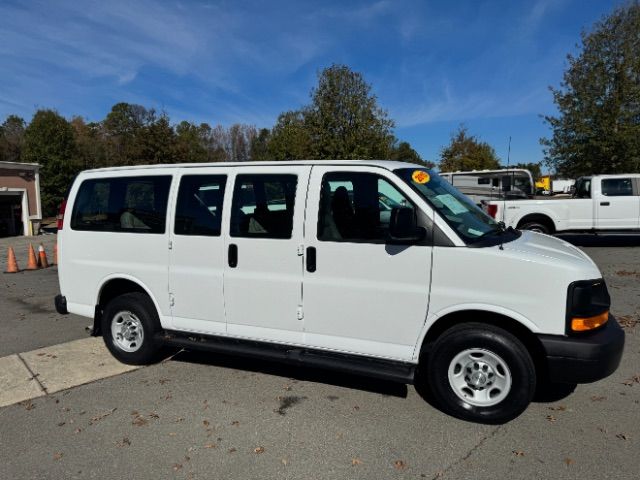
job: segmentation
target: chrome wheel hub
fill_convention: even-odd
[[[465,402],[474,406],[487,407],[496,405],[506,398],[511,388],[512,382],[511,374],[506,363],[501,357],[488,350],[474,348],[462,351],[454,357],[449,366],[448,377],[451,387],[456,395]]]
[[[124,311],[116,314],[111,323],[111,332],[113,341],[116,346],[123,351],[131,353],[137,351],[142,345],[144,338],[144,331],[141,321],[132,313],[128,311]]]

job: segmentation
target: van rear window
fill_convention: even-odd
[[[74,203],[71,221],[72,230],[93,231],[127,232],[161,234],[165,232],[168,197],[172,176],[140,176],[138,177],[126,177],[104,178],[85,180],[80,187]]]

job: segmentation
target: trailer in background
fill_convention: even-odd
[[[442,172],[438,174],[479,205],[484,201],[507,199],[521,199],[534,198],[534,180],[529,170],[523,169],[500,169],[498,170],[481,170],[450,172]]]

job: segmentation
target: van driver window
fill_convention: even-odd
[[[243,174],[236,177],[232,203],[230,233],[232,237],[266,238],[287,239],[292,237],[294,208],[297,183],[297,176],[289,174]]]
[[[318,219],[318,239],[324,241],[380,243],[384,243],[387,239],[392,210],[396,208],[415,208],[411,202],[394,186],[384,178],[370,173],[342,172],[327,173],[323,178]]]

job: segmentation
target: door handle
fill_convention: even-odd
[[[236,268],[238,263],[238,248],[236,244],[229,244],[228,251],[228,263],[229,267],[234,268]]]
[[[314,247],[307,247],[306,252],[305,263],[306,261],[306,269],[308,272],[312,272],[312,273],[316,271],[316,248]]]
[[[605,202],[600,202],[600,205],[603,206],[609,206],[610,204],[611,203],[607,201]]]

